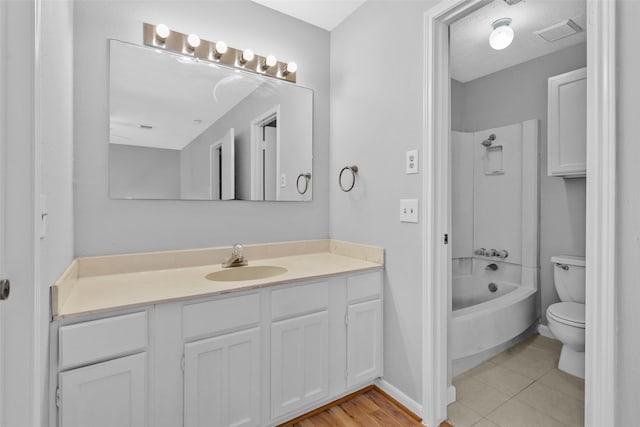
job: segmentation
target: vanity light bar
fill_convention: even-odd
[[[169,51],[193,57],[214,63],[219,63],[255,73],[280,79],[295,83],[297,66],[293,61],[288,63],[277,61],[275,57],[271,55],[265,57],[256,54],[250,49],[241,50],[227,46],[224,41],[213,42],[201,39],[195,34],[185,34],[171,30],[164,24],[155,25],[144,22],[143,27],[144,45]]]

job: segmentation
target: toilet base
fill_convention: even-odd
[[[558,366],[558,369],[580,378],[585,379],[585,352],[579,352],[574,350],[567,345],[563,345]]]

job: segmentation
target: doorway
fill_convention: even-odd
[[[279,200],[281,187],[287,184],[283,181],[286,177],[280,177],[280,131],[279,127],[280,119],[280,110],[279,105],[270,109],[254,119],[251,123],[251,158],[252,162],[251,173],[251,200]]]
[[[585,412],[586,426],[605,425],[615,418],[613,397],[615,393],[615,277],[614,272],[615,240],[615,32],[615,3],[587,0],[587,48],[588,52],[587,71],[588,80],[587,89],[587,219],[586,256],[588,268],[586,283],[587,305],[586,314],[587,356],[586,367]],[[453,399],[447,387],[449,301],[451,297],[448,284],[451,278],[448,266],[450,251],[448,244],[450,181],[449,159],[450,151],[450,100],[449,25],[489,3],[485,0],[448,0],[440,3],[425,14],[425,34],[424,127],[423,154],[427,172],[423,175],[422,243],[425,260],[423,267],[423,419],[428,426],[436,426],[447,417],[447,402]],[[597,286],[608,282],[611,286]]]

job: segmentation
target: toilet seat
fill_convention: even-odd
[[[547,312],[547,316],[560,323],[571,326],[583,329],[585,328],[585,305],[583,304],[572,302],[562,302],[556,303],[548,307]]]

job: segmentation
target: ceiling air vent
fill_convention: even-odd
[[[553,42],[578,33],[584,30],[571,19],[567,19],[553,25],[543,29],[533,32],[537,35],[543,39],[548,42]]]

